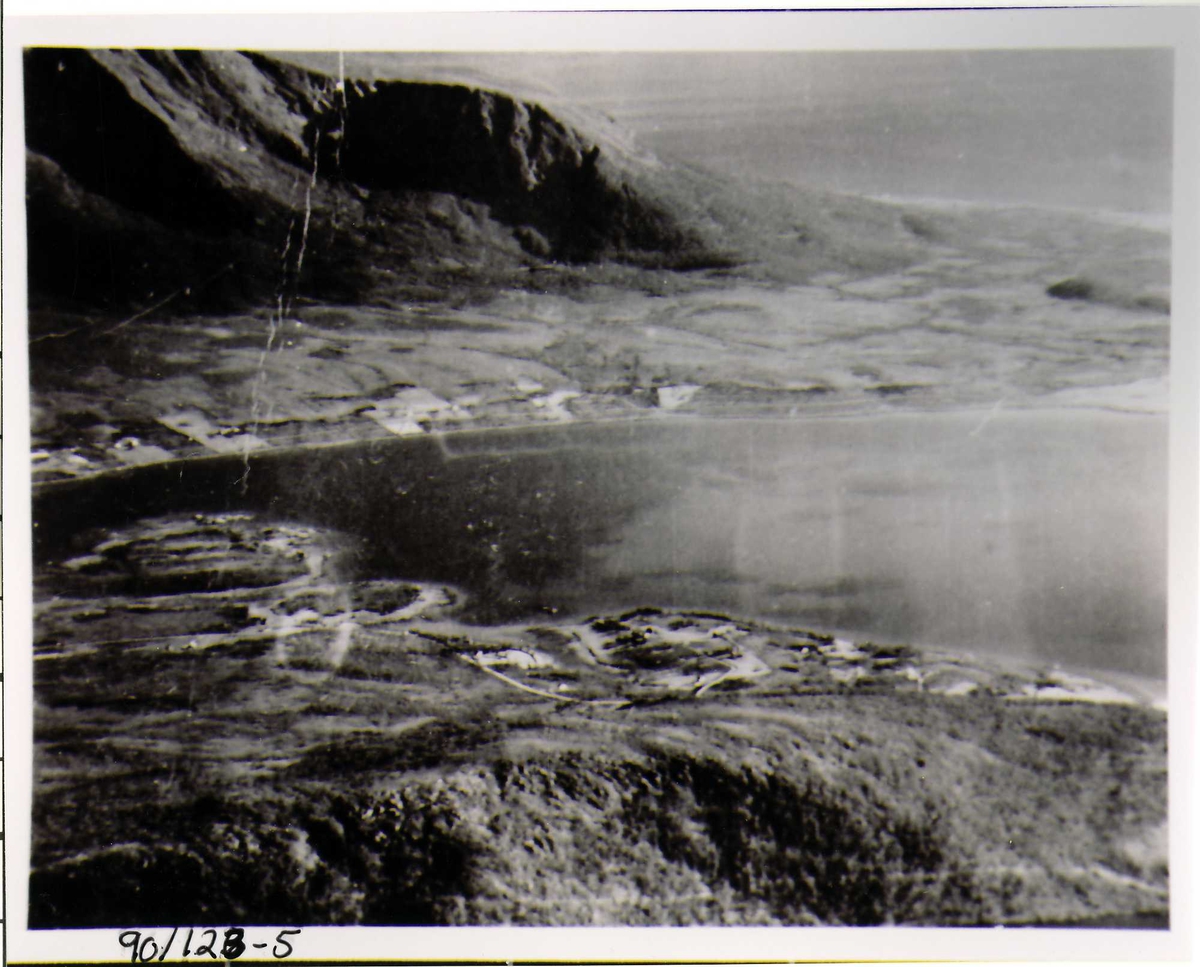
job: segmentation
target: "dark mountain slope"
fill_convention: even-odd
[[[396,282],[432,282],[447,266],[488,280],[509,281],[533,262],[617,260],[661,264],[705,262],[706,246],[663,207],[639,194],[595,144],[533,105],[463,87],[427,84],[340,85],[331,79],[257,54],[189,51],[90,51],[35,49],[25,54],[31,281],[35,298],[68,299],[94,306],[142,306],[170,287],[191,287],[178,298],[197,304],[227,304],[274,294],[386,300]]]
[[[667,213],[636,194],[599,163],[601,148],[558,122],[543,109],[493,93],[454,86],[394,82],[375,85],[352,84],[337,93],[332,109],[314,121],[322,168],[363,188],[388,191],[419,190],[445,192],[485,203],[500,222],[525,229],[519,236],[534,253],[584,261],[616,253],[679,251],[692,241]]]
[[[104,61],[83,52],[36,50],[26,56],[26,139],[29,150],[52,159],[86,191],[175,228],[215,232],[248,227],[250,212],[227,192],[203,154],[188,150],[172,129],[175,113],[149,110],[144,91],[141,99],[132,97],[118,76],[104,66]]]

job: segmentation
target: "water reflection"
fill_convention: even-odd
[[[1162,674],[1165,664],[1166,420],[1095,414],[1018,413],[995,419],[975,435],[977,416],[921,415],[751,426],[715,425],[695,430],[711,440],[702,465],[672,501],[643,508],[601,553],[600,572],[652,600],[674,605],[716,606],[878,638]]]
[[[646,605],[711,609],[865,637],[1161,676],[1165,673],[1166,519],[1166,419],[1105,412],[1029,412],[999,413],[982,425],[978,414],[918,414],[792,422],[650,422],[471,433],[441,439],[393,440],[253,456],[244,488],[241,461],[217,459],[153,468],[45,492],[36,499],[40,556],[54,556],[83,527],[171,510],[250,509],[343,530],[358,540],[354,566],[364,575],[447,581],[470,592],[470,619],[493,622],[549,612],[566,615]]]

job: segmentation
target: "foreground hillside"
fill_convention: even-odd
[[[328,531],[243,514],[153,518],[95,534],[94,544],[42,568],[37,623],[35,801],[31,926],[193,922],[630,924],[635,923],[1165,923],[1165,715],[1078,676],[1007,668],[696,613],[637,612],[572,621],[478,628],[455,620],[461,603],[453,588],[346,579],[342,539]]]

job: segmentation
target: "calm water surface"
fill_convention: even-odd
[[[790,423],[719,423],[584,430],[562,435],[583,448],[556,453],[563,469],[517,485],[564,504],[556,511],[574,519],[570,532],[584,531],[582,552],[537,589],[546,600],[574,611],[647,604],[716,608],[862,636],[1157,675],[1165,670],[1166,506],[1166,419],[1079,412],[916,415]],[[572,500],[571,488],[591,494],[597,482],[602,500]],[[471,468],[481,457],[464,453],[449,462]],[[591,478],[586,487],[572,473]]]
[[[191,509],[242,507],[337,528],[355,536],[359,573],[447,581],[469,592],[472,621],[511,620],[539,614],[578,615],[646,605],[708,609],[863,637],[1162,677],[1166,658],[1166,417],[1080,411],[894,415],[784,422],[656,421],[465,433],[255,456],[245,493],[236,483],[241,461],[210,460],[143,473],[35,508],[45,534],[102,518]]]

